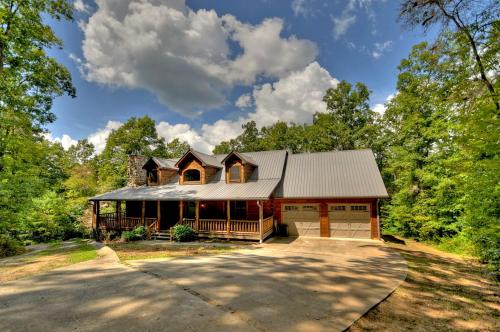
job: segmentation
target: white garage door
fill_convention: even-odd
[[[370,211],[369,204],[329,204],[329,217],[331,237],[358,238],[371,238]]]
[[[316,204],[283,204],[283,217],[284,223],[288,225],[288,231],[290,236],[320,236],[320,229],[319,206]]]

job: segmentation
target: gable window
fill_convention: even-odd
[[[240,166],[238,165],[234,165],[230,167],[229,177],[230,175],[230,182],[241,182],[240,173]]]
[[[201,174],[200,176],[200,171],[195,169],[185,170],[183,177],[184,175],[184,181],[187,182],[200,182]]]
[[[246,219],[247,213],[247,206],[246,201],[231,201],[231,219],[239,220]]]
[[[149,183],[157,183],[157,170],[155,169],[151,170],[150,169],[147,173],[147,175]]]

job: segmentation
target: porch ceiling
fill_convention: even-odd
[[[210,183],[203,185],[188,185],[170,184],[159,186],[126,187],[90,198],[89,200],[97,201],[114,200],[163,200],[161,201],[178,200],[253,200],[268,199],[278,185],[280,179],[269,179],[243,183],[226,184],[225,182]]]

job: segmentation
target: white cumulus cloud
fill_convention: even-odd
[[[77,144],[77,140],[72,139],[69,135],[65,134],[62,135],[62,137],[53,137],[52,133],[44,133],[43,135],[45,139],[46,139],[51,142],[55,142],[60,143],[65,150],[66,150],[70,147]]]
[[[76,11],[80,12],[87,13],[90,11],[90,7],[83,1],[85,0],[75,0],[73,4],[74,7]]]
[[[247,108],[252,106],[253,104],[252,96],[249,94],[243,94],[236,100],[235,105],[236,106],[240,108]]]
[[[188,124],[171,124],[162,120],[161,122],[157,124],[156,129],[159,136],[164,138],[167,143],[171,141],[176,138],[186,142],[192,147],[197,150],[204,152],[210,152],[213,147]]]
[[[381,115],[383,115],[385,112],[387,108],[386,105],[386,103],[393,99],[395,95],[393,94],[389,94],[391,95],[388,95],[384,103],[380,103],[376,104],[372,107],[372,110]]]
[[[94,145],[96,153],[99,153],[103,151],[105,147],[107,138],[113,130],[117,129],[123,125],[123,123],[118,121],[108,121],[105,127],[103,128],[98,129],[97,131],[93,133],[88,136],[88,141]]]
[[[226,94],[236,84],[253,84],[258,76],[279,78],[303,67],[314,60],[317,54],[316,46],[313,42],[292,37],[281,38],[284,22],[277,18],[267,19],[258,25],[244,24],[231,15],[220,16],[213,10],[193,10],[187,7],[184,0],[96,0],[97,9],[81,27],[84,33],[83,50],[84,59],[82,66],[87,80],[108,85],[147,89],[155,94],[159,100],[173,110],[191,116],[205,110],[222,106],[226,103]],[[238,54],[232,54],[229,45],[230,41],[237,43],[242,51]]]

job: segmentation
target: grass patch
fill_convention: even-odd
[[[158,245],[151,245],[136,243],[113,243],[108,245],[117,253],[120,260],[124,261],[129,260],[151,259],[158,258],[167,258],[184,256],[205,255],[214,255],[237,250],[240,247],[234,246],[218,246],[196,245],[170,245],[166,244]]]
[[[474,259],[441,251],[432,246],[405,239],[403,243],[396,241],[386,244],[401,254],[408,261],[408,274],[407,278],[396,291],[383,302],[366,314],[351,327],[349,331],[363,331],[367,330],[388,331],[464,331],[468,330],[495,331],[500,330],[500,311],[499,286],[485,266],[480,264]]]
[[[97,258],[97,253],[94,247],[84,240],[73,240],[72,245],[66,246],[62,243],[54,244],[51,243],[46,250],[30,253],[26,255],[12,257],[0,260],[0,283],[18,279],[31,276],[69,265]]]

